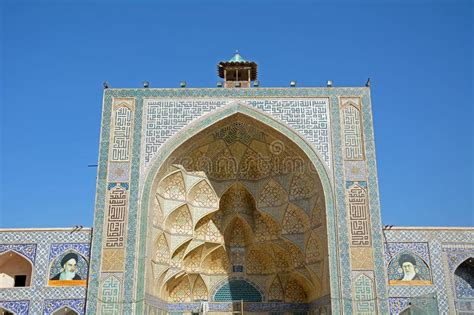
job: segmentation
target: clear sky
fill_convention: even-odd
[[[87,166],[97,163],[103,80],[107,80],[111,87],[141,87],[144,80],[150,81],[151,87],[178,87],[180,80],[186,80],[189,87],[214,87],[217,80],[216,64],[231,57],[236,48],[243,57],[258,62],[261,85],[267,87],[287,87],[290,80],[297,80],[299,86],[323,86],[329,78],[337,86],[362,86],[369,76],[372,80],[372,97],[380,193],[383,224],[411,226],[474,226],[473,201],[473,1],[368,1],[337,1],[332,4],[315,1],[212,1],[175,2],[133,1],[22,1],[4,0],[0,2],[1,162],[1,180],[0,227],[67,227],[76,225],[93,226],[96,169]]]

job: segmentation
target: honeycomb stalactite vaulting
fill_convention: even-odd
[[[322,279],[328,282],[327,257],[327,246],[321,236],[325,234],[325,220],[324,197],[319,179],[316,173],[308,171],[304,155],[290,142],[264,126],[243,119],[213,127],[184,144],[173,153],[173,161],[181,164],[170,164],[157,175],[153,198],[150,202],[152,234],[149,277],[149,293],[169,302],[212,301],[217,285],[226,279],[245,279],[261,292],[265,301],[296,302],[307,302],[330,293],[322,291]]]

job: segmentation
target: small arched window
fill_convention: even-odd
[[[26,287],[30,286],[32,273],[32,265],[30,261],[21,255],[16,253],[17,252],[9,251],[0,255],[0,288],[22,287]]]
[[[69,307],[65,306],[53,312],[52,315],[78,315],[78,313],[74,310]]]

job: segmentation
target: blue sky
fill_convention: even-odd
[[[473,94],[472,90],[473,56],[473,3],[469,1],[389,1],[381,4],[376,1],[357,2],[339,1],[329,4],[325,2],[215,1],[177,2],[123,1],[19,1],[3,0],[0,5],[1,180],[0,227],[67,227],[76,225],[93,226],[96,169],[86,167],[97,162],[103,81],[107,80],[112,87],[141,87],[143,80],[149,80],[152,87],[178,87],[180,80],[186,80],[189,87],[214,87],[217,80],[216,64],[231,57],[236,48],[245,58],[258,62],[261,85],[267,87],[286,87],[290,80],[297,80],[300,86],[323,86],[329,78],[337,86],[362,86],[369,76],[372,80],[372,97],[383,224],[411,226],[473,226]]]

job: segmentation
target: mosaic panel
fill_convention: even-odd
[[[227,282],[219,288],[216,291],[213,296],[213,301],[234,301],[243,300],[247,302],[259,302],[263,301],[262,295],[257,288],[246,280],[232,280]]]
[[[27,315],[29,312],[29,301],[0,301],[0,306],[18,315]]]
[[[43,314],[44,315],[48,315],[52,314],[56,311],[65,307],[66,307],[73,310],[79,314],[80,315],[86,314],[85,313],[85,300],[83,299],[74,299],[52,300],[48,300],[48,299],[44,301]]]
[[[80,254],[81,254],[87,261],[90,253],[90,243],[53,243],[50,250],[49,257],[49,263],[60,255],[69,250],[72,250]]]
[[[370,276],[366,274],[369,272],[364,273],[358,272],[353,272],[354,302],[354,313],[360,315],[371,315],[376,314],[376,307],[374,290],[373,283],[373,275],[370,271]]]
[[[374,266],[373,253],[373,249],[370,247],[354,247],[350,249],[351,255],[352,270],[373,270]]]
[[[134,99],[114,99],[114,106],[112,122],[111,143],[111,148],[110,161],[128,161],[130,158],[131,132],[132,132],[133,117]]]
[[[424,260],[429,266],[430,262],[430,256],[428,244],[427,242],[386,242],[385,245],[385,264],[388,265],[393,258],[397,255],[402,252],[410,252],[414,253]]]
[[[342,105],[341,109],[342,119],[342,124],[344,156],[344,160],[363,160],[364,158],[363,148],[362,127],[361,117],[359,104],[360,100],[358,99],[349,99],[341,98]]]
[[[109,163],[108,172],[108,181],[111,182],[128,182],[129,178],[129,170],[130,166],[129,162],[111,162]]]
[[[103,272],[112,272],[123,271],[124,269],[124,265],[125,251],[123,248],[113,249],[107,248],[103,250],[102,264],[102,268],[101,266]]]
[[[367,181],[367,173],[366,162],[364,161],[345,161],[344,164],[344,176],[346,180],[351,181]]]
[[[392,306],[393,302],[401,298],[405,300],[417,297],[424,301],[433,301],[433,296],[435,293],[436,311],[442,314],[455,313],[454,307],[458,305],[454,300],[455,296],[454,288],[449,286],[454,286],[453,272],[452,268],[467,258],[470,249],[474,255],[472,244],[474,243],[474,230],[470,229],[434,229],[430,228],[424,229],[408,229],[385,230],[385,234],[387,241],[385,252],[385,263],[388,264],[392,257],[407,250],[412,251],[422,259],[427,261],[431,267],[431,273],[433,285],[427,286],[389,286],[391,314],[398,314],[399,310],[394,310]],[[458,259],[454,258],[452,264],[448,252],[454,253],[457,251],[463,254]],[[390,249],[390,255],[387,250],[387,244]],[[431,303],[429,307],[434,307]],[[455,253],[452,257],[456,257]],[[406,242],[410,240],[413,242]]]
[[[1,254],[8,251],[13,251],[20,254],[25,257],[29,259],[34,265],[35,261],[37,244],[0,244],[0,254]]]
[[[458,247],[456,247],[452,248],[443,246],[443,251],[447,254],[449,270],[453,273],[457,267],[464,261],[468,258],[473,257],[474,257],[474,244],[469,244],[468,246]]]
[[[115,276],[111,275],[104,279],[101,286],[101,302],[100,315],[113,315],[120,314],[122,301],[120,297],[121,295],[121,281]]]
[[[128,198],[127,193],[128,187],[123,187],[123,185],[119,184],[109,190],[108,195],[108,204],[106,224],[106,230],[104,244],[104,248],[123,248],[124,246],[126,230],[127,229],[125,225],[126,221],[128,205]]]
[[[351,236],[351,246],[370,246],[371,244],[370,222],[366,186],[366,182],[360,182],[356,183],[352,182],[346,182],[347,194],[347,198],[349,210],[350,236]]]
[[[395,297],[391,297],[390,296],[389,301],[390,314],[397,315],[401,312],[409,307],[410,299],[408,298],[401,298]]]
[[[242,101],[270,114],[274,117],[283,121],[299,132],[316,147],[317,151],[330,169],[330,149],[329,102],[327,98],[318,98],[316,99],[250,99]],[[165,141],[194,119],[217,109],[233,101],[229,99],[212,100],[212,99],[203,100],[145,99],[146,124],[144,144],[144,161],[146,168],[159,148]]]

